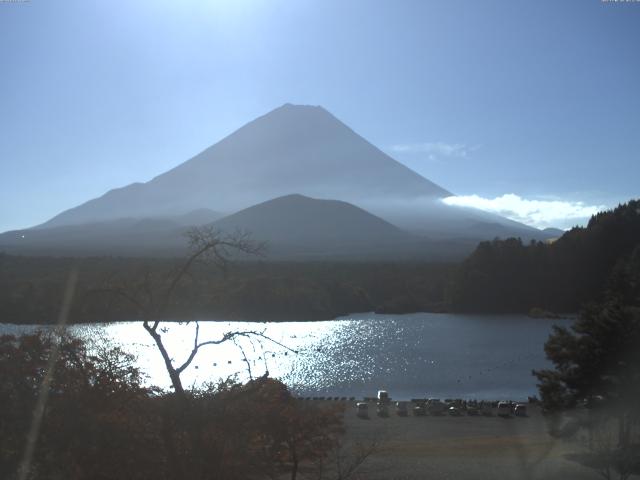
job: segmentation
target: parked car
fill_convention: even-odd
[[[416,404],[413,408],[413,412],[414,416],[425,416],[427,412],[427,408],[425,404],[426,403],[421,402]]]
[[[517,416],[522,417],[526,417],[527,415],[527,406],[523,404],[517,404],[515,407],[514,411],[514,415]]]
[[[396,401],[396,415],[404,417],[408,415],[408,406],[407,402],[402,401],[398,401],[397,403]]]
[[[509,402],[502,401],[498,403],[497,408],[497,414],[498,416],[507,417],[511,416],[512,410],[511,403]]]
[[[426,408],[430,415],[440,415],[444,414],[447,409],[446,405],[438,399],[430,399],[427,401]]]
[[[450,416],[461,416],[462,414],[462,410],[459,408],[455,406],[451,406],[450,408],[449,406],[448,412]]]
[[[368,408],[369,407],[368,403],[364,402],[358,402],[356,405],[357,416],[361,418],[367,418],[369,417]]]
[[[385,390],[379,390],[377,396],[377,398],[378,402],[388,404],[390,400],[389,393]]]

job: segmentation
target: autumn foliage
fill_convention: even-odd
[[[242,384],[227,381],[196,391],[189,391],[182,397],[142,387],[140,372],[134,367],[130,356],[116,347],[89,347],[79,339],[38,333],[19,337],[0,336],[0,399],[0,478],[15,479],[22,460],[40,389],[54,351],[58,353],[42,423],[38,432],[35,453],[29,467],[29,479],[193,479],[296,478],[297,474],[328,454],[342,434],[342,410],[336,406],[320,407],[296,399],[281,382],[264,377]]]

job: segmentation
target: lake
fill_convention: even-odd
[[[549,367],[542,348],[554,324],[568,326],[572,320],[536,319],[520,315],[471,315],[422,313],[399,315],[359,313],[328,321],[310,322],[255,323],[218,321],[200,323],[200,340],[219,339],[227,331],[250,330],[261,332],[277,342],[256,338],[244,338],[218,346],[203,347],[191,366],[183,374],[184,386],[195,385],[235,375],[241,380],[262,375],[268,370],[269,374],[286,382],[297,394],[307,396],[375,396],[378,389],[387,389],[393,398],[450,397],[489,399],[523,399],[537,393],[531,370]],[[72,332],[91,340],[115,342],[138,357],[138,364],[147,376],[146,382],[166,388],[170,385],[160,355],[139,321],[69,326]],[[195,324],[162,323],[167,349],[177,362],[185,360],[193,344]],[[43,327],[0,324],[0,333],[18,333]]]

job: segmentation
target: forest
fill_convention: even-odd
[[[276,262],[242,261],[222,270],[210,265],[196,264],[175,290],[174,299],[163,314],[164,319],[215,318],[264,321],[305,320],[331,319],[348,313],[374,311],[388,313],[400,313],[416,311],[443,311],[446,307],[444,299],[455,264],[424,263],[412,264],[405,262],[392,263],[306,262]],[[135,293],[152,290],[158,294],[185,259],[137,259],[110,257],[97,257],[80,259],[51,257],[45,258],[0,255],[0,317],[5,323],[55,323],[68,274],[74,267],[78,269],[78,286],[69,321],[76,323],[131,320],[138,318],[138,313],[131,303],[110,294],[114,286]]]
[[[632,201],[593,216],[586,227],[576,227],[552,243],[534,242],[525,245],[519,238],[497,239],[480,243],[473,253],[461,263],[409,262],[277,262],[254,259],[225,264],[223,268],[196,262],[174,291],[172,301],[162,312],[163,320],[219,318],[233,320],[275,321],[328,319],[354,312],[407,313],[422,311],[433,312],[563,314],[577,313],[585,303],[601,300],[605,292],[615,287],[619,291],[624,288],[623,272],[640,268],[640,200]],[[54,323],[67,278],[72,268],[78,271],[78,288],[69,318],[74,323],[119,321],[139,318],[139,313],[131,303],[112,293],[115,289],[135,295],[159,296],[186,259],[105,257],[76,258],[15,256],[0,253],[0,317],[5,323]]]
[[[481,243],[469,258],[464,261],[457,270],[451,283],[450,301],[452,311],[481,313],[482,312],[525,313],[532,310],[565,313],[576,313],[585,303],[602,300],[604,294],[613,287],[612,282],[620,282],[623,271],[640,269],[640,200],[632,200],[609,211],[600,212],[592,217],[586,227],[575,227],[553,243],[530,242],[527,246],[518,239],[495,240]]]

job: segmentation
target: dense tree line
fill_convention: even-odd
[[[570,230],[553,243],[532,242],[526,246],[518,239],[495,240],[481,243],[470,257],[463,262],[453,280],[451,294],[451,308],[456,311],[483,312],[527,312],[535,308],[558,312],[577,312],[582,305],[602,298],[614,271],[624,268],[640,243],[640,200],[633,200],[612,210],[599,213],[591,218],[587,226]]]
[[[232,269],[223,271],[196,264],[175,290],[172,301],[163,315],[168,319],[209,318],[219,317],[248,320],[308,320],[329,319],[347,313],[370,311],[397,313],[421,311],[443,311],[445,294],[455,264],[420,263],[276,262],[244,261],[235,263]],[[79,274],[76,298],[71,313],[71,322],[92,322],[130,320],[138,317],[138,312],[130,303],[103,293],[105,285],[119,283],[132,291],[145,289],[152,282],[159,290],[184,259],[140,259],[109,257],[99,257],[80,259],[69,258],[12,256],[0,254],[0,321],[10,323],[55,323],[68,273],[77,264]]]

